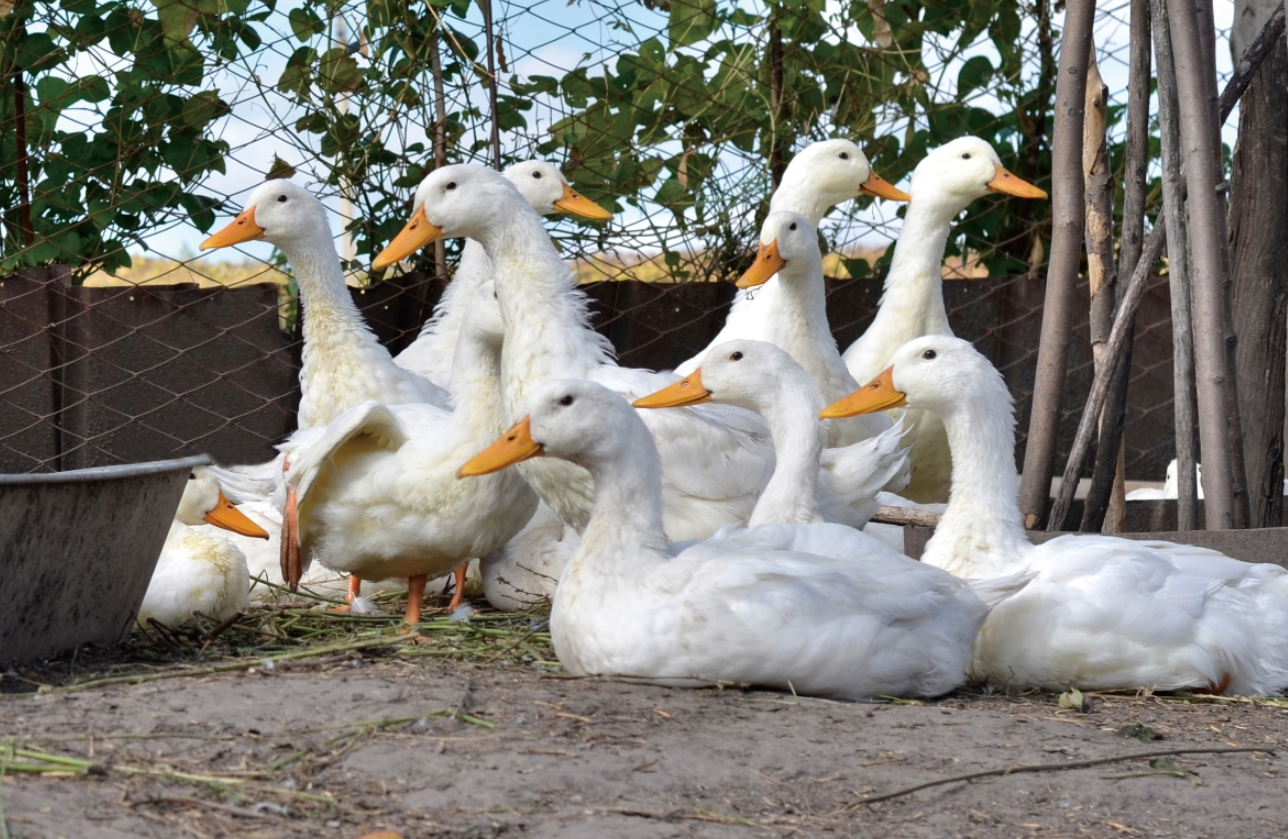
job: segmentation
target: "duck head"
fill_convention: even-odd
[[[903,345],[892,357],[890,366],[870,382],[822,411],[819,417],[826,419],[846,417],[903,407],[928,410],[942,417],[950,415],[962,404],[982,399],[1010,407],[1010,396],[1001,375],[993,365],[968,342],[954,337],[935,335],[920,337]]]
[[[940,200],[962,209],[971,202],[992,192],[1030,199],[1045,199],[1048,195],[1045,191],[1022,180],[1004,168],[997,153],[989,143],[974,137],[961,137],[934,150],[919,163],[912,176],[910,191],[914,204],[924,200]]]
[[[268,539],[270,535],[230,503],[222,491],[217,480],[206,467],[195,467],[190,474],[174,518],[181,523],[190,526],[210,524],[247,536]]]
[[[319,200],[303,187],[286,180],[274,179],[262,184],[252,191],[242,212],[221,230],[206,239],[201,245],[202,250],[227,247],[249,241],[265,239],[282,248],[312,242],[320,235],[330,239],[330,230],[325,208]]]
[[[575,191],[560,170],[554,165],[544,161],[530,160],[510,166],[502,174],[510,180],[538,213],[543,216],[564,213],[598,221],[609,220],[613,214]]]
[[[834,139],[812,143],[796,155],[784,171],[781,190],[798,190],[816,195],[824,206],[832,206],[863,194],[899,201],[908,201],[908,195],[885,181],[873,171],[868,159],[854,142],[846,139]]]
[[[636,443],[638,429],[647,440],[649,434],[622,396],[587,380],[564,379],[550,381],[536,390],[529,403],[530,412],[494,443],[461,467],[457,474],[460,478],[487,474],[538,456],[552,456],[583,465],[611,460]]]
[[[772,344],[756,340],[740,339],[721,343],[709,349],[703,358],[701,367],[683,379],[632,403],[635,408],[683,407],[712,401],[744,408],[761,413],[768,409],[774,396],[779,393],[784,382],[809,376],[785,351]]]
[[[750,268],[737,281],[737,288],[750,288],[763,284],[788,265],[802,265],[807,268],[815,266],[820,273],[822,255],[819,247],[816,229],[809,219],[798,213],[787,211],[771,212],[762,226],[757,257]]]

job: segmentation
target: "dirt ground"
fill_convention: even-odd
[[[1266,704],[1204,698],[1093,696],[1089,713],[1061,707],[1055,695],[1000,696],[966,691],[925,703],[849,704],[737,689],[686,690],[565,677],[538,656],[451,655],[439,647],[398,643],[276,662],[224,656],[228,672],[188,671],[188,675],[135,684],[85,684],[85,675],[126,667],[120,660],[9,671],[0,683],[0,839],[136,839],[140,837],[359,837],[376,830],[397,830],[407,839],[434,837],[814,837],[1279,837],[1288,826],[1288,700]],[[970,773],[1041,764],[1057,769],[953,782],[870,804],[864,799]],[[1280,750],[1193,754],[1065,768],[1079,761],[1169,750],[1234,748]]]

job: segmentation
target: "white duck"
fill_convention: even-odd
[[[466,559],[483,556],[509,541],[531,517],[538,500],[518,474],[498,475],[481,482],[456,482],[455,468],[504,429],[500,389],[500,355],[490,329],[474,327],[472,318],[486,316],[491,295],[477,295],[468,309],[456,344],[453,371],[455,409],[451,413],[430,405],[383,405],[370,401],[342,414],[321,433],[291,450],[288,483],[295,492],[286,507],[284,538],[284,575],[293,586],[314,557],[329,568],[367,580],[408,577],[407,623],[418,624],[424,588],[428,578],[460,566]],[[458,585],[451,609],[460,603],[464,590]]]
[[[1034,547],[1026,538],[1017,501],[1018,481],[1013,464],[1014,426],[1012,400],[999,372],[965,341],[944,336],[926,336],[910,342],[893,355],[892,366],[855,394],[826,409],[824,417],[903,406],[933,411],[944,420],[954,462],[952,498],[921,561],[970,579],[1030,569],[1038,574],[1027,588],[994,611],[976,644],[974,674],[1005,685],[1054,689],[1130,690],[1139,688],[1227,690],[1239,694],[1272,694],[1288,688],[1288,572],[1276,565],[1242,563],[1212,550],[1160,541],[1143,542],[1102,535],[1064,536]]]
[[[770,211],[789,211],[804,215],[815,228],[834,206],[863,194],[899,201],[908,201],[908,195],[880,178],[872,169],[866,157],[856,144],[845,138],[812,143],[794,157],[785,170],[779,187],[770,198]],[[722,329],[707,347],[737,339],[756,339],[783,346],[779,329],[781,318],[777,313],[781,304],[779,282],[770,275],[754,292],[747,290],[739,291]],[[706,350],[675,368],[679,375],[688,375],[702,363]]]
[[[739,288],[757,288],[776,278],[778,304],[771,309],[758,311],[758,316],[767,328],[766,333],[775,336],[771,342],[787,352],[813,379],[828,404],[857,389],[859,384],[850,373],[838,349],[827,321],[823,267],[816,226],[798,212],[772,211],[762,225],[758,257],[737,283]],[[829,423],[829,441],[831,446],[845,446],[876,436],[891,426],[885,415],[865,415]]]
[[[887,483],[903,484],[907,479],[906,451],[900,443],[901,429],[893,427],[879,436],[841,448],[825,448],[828,424],[816,418],[826,403],[814,379],[782,349],[760,340],[734,340],[709,348],[702,366],[680,381],[632,403],[636,408],[665,408],[714,402],[746,408],[764,416],[772,432],[777,461],[774,474],[757,502],[747,525],[778,523],[799,524],[828,521],[862,528],[881,505],[876,496]]]
[[[528,416],[459,470],[462,476],[482,475],[541,454],[573,461],[593,474],[595,501],[592,517],[555,593],[550,628],[558,659],[572,674],[631,677],[674,685],[731,681],[849,699],[883,695],[937,695],[961,684],[970,660],[970,647],[992,604],[1024,584],[1023,578],[973,585],[901,556],[855,530],[838,525],[772,525],[729,531],[704,542],[667,546],[663,528],[662,466],[654,438],[640,417],[617,393],[585,380],[554,380],[534,390]]]
[[[301,397],[298,412],[298,427],[304,429],[329,424],[342,413],[370,399],[389,405],[425,403],[447,408],[449,401],[447,391],[425,378],[398,366],[365,322],[346,286],[323,204],[303,188],[286,180],[270,180],[251,192],[245,209],[227,226],[201,243],[202,250],[225,247],[262,238],[277,246],[290,262],[299,287],[303,318],[303,361],[300,373]]]
[[[137,616],[140,625],[152,620],[170,626],[178,626],[191,621],[195,612],[217,621],[227,620],[249,606],[249,583],[245,557],[229,540],[196,528],[205,522],[244,536],[267,539],[269,534],[236,509],[223,494],[213,474],[205,467],[196,467],[191,473]]]
[[[417,339],[393,359],[395,363],[451,390],[451,367],[453,351],[465,309],[480,285],[493,279],[492,266],[480,244],[470,239],[464,245],[459,263],[430,320],[426,323]],[[560,212],[598,221],[610,219],[612,214],[573,190],[560,170],[548,162],[533,160],[512,165],[503,172],[539,215],[546,216]]]
[[[616,366],[608,342],[589,328],[585,296],[575,287],[575,278],[556,251],[538,216],[507,179],[484,167],[460,164],[441,168],[430,174],[418,188],[414,217],[374,263],[378,269],[441,237],[467,236],[482,243],[495,268],[495,282],[505,328],[501,367],[506,405],[513,413],[525,405],[532,391],[547,380],[570,375],[589,378],[633,399],[648,394],[675,380],[676,376]],[[666,529],[672,539],[704,538],[725,524],[745,522],[773,470],[774,457],[767,425],[752,412],[715,405],[649,413],[645,420],[663,450]],[[539,495],[562,519],[580,531],[588,522],[594,495],[588,473],[565,461],[547,460],[530,463],[522,472]]]
[[[965,136],[934,150],[918,165],[911,178],[910,199],[877,314],[865,333],[844,352],[843,359],[857,382],[868,382],[883,370],[897,349],[911,339],[925,335],[951,335],[943,299],[942,264],[946,242],[954,219],[973,201],[992,192],[1028,198],[1046,198],[1046,192],[1021,180],[1003,168],[995,151],[986,141]],[[933,416],[920,412],[909,419],[914,424],[908,439],[912,448],[913,478],[903,494],[917,502],[942,502],[948,498],[952,465],[942,424]]]

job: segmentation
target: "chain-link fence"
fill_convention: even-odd
[[[293,427],[300,331],[289,267],[268,245],[250,244],[239,257],[196,255],[203,235],[224,222],[265,177],[294,177],[326,200],[354,296],[383,341],[395,351],[409,343],[431,311],[457,251],[436,266],[432,249],[402,277],[369,275],[366,266],[405,221],[416,182],[440,160],[506,164],[536,156],[558,163],[579,191],[617,213],[606,226],[552,218],[552,230],[564,254],[576,264],[624,364],[667,368],[697,352],[717,332],[734,292],[726,282],[748,265],[772,188],[792,154],[813,140],[843,135],[857,140],[885,179],[898,183],[931,148],[965,133],[989,140],[1012,172],[1042,185],[1047,179],[1059,14],[1050,2],[917,3],[870,0],[824,4],[736,4],[696,0],[393,3],[247,0],[64,0],[58,5],[0,0],[0,153],[4,238],[0,292],[0,469],[48,470],[204,451],[226,460],[256,460]],[[987,198],[967,210],[950,239],[944,276],[951,324],[998,363],[1016,395],[1023,430],[1036,355],[1050,210],[1045,203]],[[820,230],[828,245],[829,315],[842,348],[870,321],[901,219],[896,206],[860,199],[834,210]],[[1159,285],[1141,315],[1127,433],[1128,477],[1155,477],[1171,455],[1170,342],[1166,284]],[[1110,93],[1110,133],[1115,169],[1121,169],[1127,2],[1100,11],[1097,56]],[[1078,414],[1091,375],[1085,321],[1076,337],[1065,412]]]

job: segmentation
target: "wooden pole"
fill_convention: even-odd
[[[1117,288],[1117,275],[1114,260],[1113,213],[1113,176],[1109,161],[1107,137],[1107,110],[1108,90],[1098,70],[1093,48],[1088,68],[1083,139],[1083,165],[1085,197],[1085,242],[1090,299],[1089,327],[1094,370],[1099,371],[1106,363],[1116,364],[1118,359],[1108,359],[1104,353],[1113,322]],[[1115,488],[1114,476],[1119,459],[1119,445],[1115,441],[1109,449],[1106,441],[1112,436],[1109,416],[1103,413],[1100,420],[1100,443],[1097,450],[1096,464],[1114,464],[1105,468],[1110,478],[1110,490]],[[1097,531],[1104,513],[1092,511],[1090,503],[1084,506],[1083,529],[1095,518]],[[1119,474],[1117,495],[1122,509],[1122,482]]]
[[[1197,407],[1195,399],[1192,300],[1189,263],[1188,235],[1184,210],[1185,188],[1182,176],[1176,80],[1166,0],[1152,0],[1152,5],[1159,97],[1159,116],[1162,157],[1164,208],[1173,208],[1159,224],[1165,224],[1169,239],[1169,280],[1173,337],[1174,433],[1178,475],[1178,531],[1198,530],[1196,478]]]
[[[1272,49],[1257,71],[1240,108],[1238,140],[1234,151],[1229,209],[1234,305],[1232,309],[1235,333],[1239,336],[1235,357],[1240,407],[1244,418],[1246,466],[1249,489],[1249,525],[1253,527],[1281,527],[1283,511],[1285,380],[1285,307],[1288,294],[1288,206],[1283,197],[1288,194],[1288,64],[1288,51],[1281,36],[1271,40]],[[1282,28],[1283,4],[1275,12]]]
[[[1068,343],[1083,235],[1082,129],[1087,70],[1095,8],[1094,0],[1070,0],[1066,8],[1065,25],[1061,40],[1052,151],[1053,229],[1037,367],[1019,498],[1026,528],[1039,527],[1047,508],[1054,465],[1068,351]]]
[[[1131,0],[1127,130],[1123,212],[1118,277],[1131,277],[1140,258],[1144,237],[1144,217],[1150,155],[1150,119],[1151,45],[1149,0]],[[1124,447],[1123,433],[1130,377],[1134,322],[1127,334],[1123,357],[1115,360],[1115,369],[1101,418],[1101,426],[1093,475],[1084,505],[1080,531],[1121,532],[1125,526]]]
[[[1218,136],[1215,95],[1209,98],[1205,75],[1215,75],[1215,67],[1205,60],[1200,27],[1193,0],[1167,0],[1177,87],[1182,157],[1186,179],[1194,310],[1195,365],[1206,524],[1207,529],[1230,529],[1236,525],[1234,464],[1230,444],[1227,349],[1225,339],[1225,289],[1228,261],[1226,223],[1216,185],[1223,179],[1217,165]],[[1211,27],[1210,17],[1203,26]]]
[[[13,83],[15,102],[15,137],[17,148],[17,158],[16,185],[18,193],[18,218],[24,244],[26,248],[32,248],[34,240],[34,232],[30,216],[30,204],[28,162],[28,147],[26,133],[26,88],[23,71],[19,69],[14,72]]]
[[[773,136],[770,152],[770,166],[773,191],[778,190],[786,166],[783,155],[783,138],[781,129],[783,116],[782,104],[783,68],[784,61],[782,39],[778,18],[778,12],[776,8],[769,18],[771,73],[771,101]]]
[[[439,44],[441,20],[429,42],[431,70],[435,101],[435,117],[432,129],[432,138],[436,168],[446,165],[447,153],[447,124],[445,88]],[[441,238],[434,243],[435,275],[441,291],[449,281],[445,251],[445,242]]]
[[[493,167],[499,171],[502,167],[498,113],[498,99],[495,60],[495,35],[493,23],[493,12],[491,0],[480,0],[479,4],[484,18],[484,29],[486,41],[487,83],[490,111],[490,142]]]

